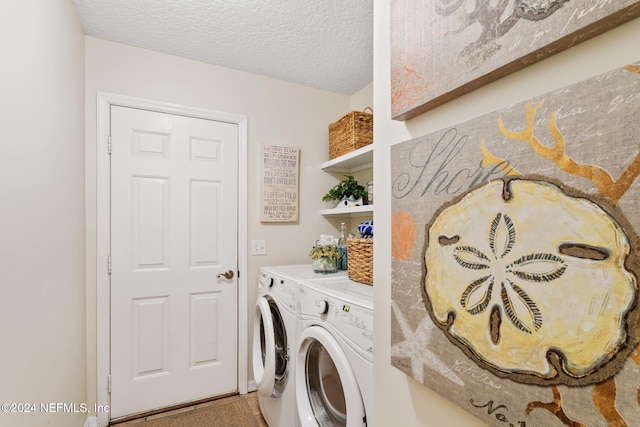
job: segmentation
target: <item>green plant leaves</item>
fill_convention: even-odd
[[[368,193],[366,188],[358,183],[352,175],[345,175],[345,179],[337,184],[323,197],[322,201],[328,201],[335,200],[339,201],[344,198],[348,198],[352,196],[356,199],[367,196]]]

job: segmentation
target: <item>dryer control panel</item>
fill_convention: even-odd
[[[268,291],[271,295],[276,297],[290,309],[295,311],[297,306],[298,286],[297,282],[261,271],[259,279],[259,289],[263,291]]]
[[[298,291],[298,287],[299,287],[297,282],[275,276],[274,279],[273,289],[272,293],[280,296],[285,303],[290,309],[295,311],[297,307]]]

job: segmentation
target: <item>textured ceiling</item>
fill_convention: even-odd
[[[351,96],[373,80],[373,0],[126,0],[73,0],[77,14],[87,35],[216,65],[266,76]]]

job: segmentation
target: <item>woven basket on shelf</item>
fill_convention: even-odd
[[[330,160],[358,149],[370,144],[373,142],[373,111],[368,107],[361,112],[357,111],[351,112],[329,125],[329,158]],[[367,109],[372,113],[366,113]]]
[[[352,280],[369,285],[373,285],[373,239],[355,238],[347,238],[348,277]]]

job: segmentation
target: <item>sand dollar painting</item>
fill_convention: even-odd
[[[628,238],[617,222],[596,204],[587,199],[568,196],[559,187],[540,180],[513,179],[508,181],[495,180],[471,191],[439,213],[429,228],[425,257],[426,274],[424,280],[429,310],[437,325],[472,358],[498,375],[507,375],[514,380],[543,384],[567,384],[594,383],[618,371],[608,363],[622,350],[630,337],[635,338],[635,325],[627,325],[626,318],[636,299],[636,275],[624,266],[631,252]]]
[[[392,147],[392,364],[492,426],[635,426],[640,418],[639,281],[640,179],[640,64],[633,64],[563,89]],[[528,3],[529,9],[546,7],[541,1]]]

